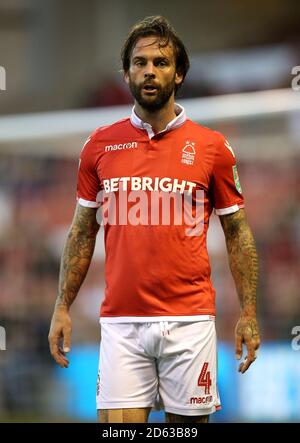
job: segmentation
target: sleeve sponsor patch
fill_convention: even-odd
[[[232,165],[233,175],[233,176],[235,184],[237,190],[240,194],[242,193],[242,189],[240,183],[238,174],[237,167],[235,164],[233,167]]]

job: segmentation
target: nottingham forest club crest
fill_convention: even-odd
[[[194,142],[186,141],[186,144],[182,150],[182,156],[181,163],[189,165],[193,165],[196,152],[194,147],[195,145],[195,143]]]

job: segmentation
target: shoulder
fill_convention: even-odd
[[[120,134],[120,132],[127,131],[131,129],[131,127],[130,118],[125,118],[123,119],[115,122],[109,125],[99,127],[93,132],[91,136],[90,136],[92,141],[102,141]]]
[[[204,126],[189,119],[187,119],[186,122],[190,130],[191,130],[197,134],[205,138],[208,143],[208,144],[212,144],[219,145],[223,143],[224,144],[226,140],[223,134],[215,130],[208,127]]]
[[[226,157],[235,157],[234,151],[229,142],[224,135],[220,132],[204,126],[190,120],[189,119],[189,124],[197,131],[204,136],[208,145],[213,145],[215,149],[214,150],[215,154],[222,155]]]
[[[113,123],[109,125],[99,127],[94,130],[89,136],[85,142],[83,146],[81,151],[81,155],[92,155],[98,153],[102,146],[109,142],[120,135],[130,131],[131,127],[130,118],[126,118]]]

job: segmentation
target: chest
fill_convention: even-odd
[[[103,147],[101,155],[98,162],[97,171],[101,185],[105,180],[118,179],[128,177],[146,177],[184,181],[195,183],[197,188],[208,190],[213,160],[208,144],[202,137],[189,134],[183,134],[174,136],[171,132],[162,136],[156,136],[150,140],[148,137],[138,137],[134,140],[126,140],[121,143],[117,139],[110,144]]]

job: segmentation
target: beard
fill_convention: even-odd
[[[135,83],[129,78],[129,86],[131,93],[134,98],[142,108],[148,112],[155,112],[160,110],[164,107],[171,97],[175,90],[175,74],[173,78],[164,88],[157,86],[156,96],[143,96],[142,90],[143,88],[143,83],[139,85]]]

